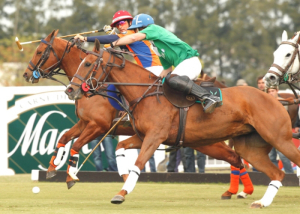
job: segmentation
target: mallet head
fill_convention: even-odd
[[[23,51],[23,49],[22,45],[21,45],[19,40],[17,36],[15,39],[15,41],[20,51]]]

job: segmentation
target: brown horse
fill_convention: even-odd
[[[280,186],[282,186],[281,182],[284,177],[284,173],[273,164],[269,159],[268,154],[273,146],[300,167],[300,152],[295,146],[292,141],[292,128],[290,119],[287,112],[282,105],[267,94],[260,91],[252,87],[245,86],[243,87],[234,87],[222,89],[223,105],[215,110],[213,114],[205,114],[201,105],[194,105],[189,108],[186,123],[184,145],[198,150],[199,146],[210,145],[233,137],[236,152],[260,171],[266,174],[271,180],[271,181],[264,196],[258,201],[252,203],[251,207],[260,207],[269,206],[272,202]],[[153,154],[161,143],[172,145],[176,138],[179,123],[178,108],[174,107],[165,97],[161,96],[158,103],[156,96],[149,96],[145,99],[139,100],[143,97],[148,86],[129,86],[123,83],[136,83],[153,84],[155,79],[149,79],[149,73],[139,66],[127,61],[125,65],[120,58],[112,56],[112,54],[100,49],[100,43],[96,40],[94,50],[84,60],[79,67],[76,74],[78,76],[72,79],[73,84],[69,85],[66,91],[70,99],[79,99],[83,97],[83,92],[79,86],[82,82],[83,77],[90,77],[91,74],[101,82],[105,79],[109,81],[123,84],[116,86],[131,105],[130,110],[134,110],[132,113],[135,119],[133,124],[137,129],[143,140],[141,151],[121,191],[112,199],[112,203],[122,203],[125,199],[125,195],[130,193],[134,188],[138,179],[140,170],[144,168],[145,164]],[[110,61],[113,57],[114,64],[124,65],[120,67],[112,66]],[[157,87],[154,87],[149,93],[155,91]],[[264,108],[261,108],[261,104],[264,104]]]
[[[65,145],[72,139],[78,137],[77,141],[73,144],[71,151],[71,155],[77,154],[83,146],[98,136],[107,132],[111,126],[114,118],[116,114],[116,110],[111,106],[107,98],[104,98],[100,96],[94,96],[90,98],[84,97],[80,100],[76,101],[76,113],[80,119],[78,123],[73,126],[68,132],[66,132],[58,142],[56,152],[51,159],[47,174],[48,179],[56,175],[55,167],[59,164],[54,160],[60,160]],[[51,45],[53,52],[49,52],[49,56],[45,57],[46,60],[41,60],[49,44],[42,43],[38,46],[30,64],[23,75],[26,80],[32,82],[37,82],[40,80],[33,78],[32,72],[38,63],[42,64],[39,68],[44,75],[48,75],[51,72],[49,68],[53,69],[59,60],[60,62],[59,67],[63,69],[69,79],[74,75],[81,61],[79,56],[84,57],[87,55],[76,48],[70,48],[68,53],[64,53],[68,46],[68,41],[56,37],[58,31],[54,31],[44,40]],[[223,142],[216,144],[199,147],[198,150],[214,158],[224,160],[230,163],[239,169],[242,168],[239,156]],[[118,148],[130,149],[131,148],[140,148],[142,143],[138,137],[133,137],[127,144],[119,143]],[[135,131],[130,127],[119,126],[115,133],[117,135],[133,135]],[[253,190],[253,187],[249,178],[248,177],[247,186],[244,190],[244,193],[251,194]],[[67,185],[69,189],[76,183],[68,174],[67,179]],[[237,183],[235,188],[236,190],[238,187],[238,183]],[[126,181],[126,174],[124,178]]]
[[[90,98],[84,97],[82,100],[76,101],[76,114],[79,118],[79,121],[67,132],[59,139],[56,149],[56,151],[51,159],[47,174],[47,178],[51,178],[57,174],[55,168],[60,164],[57,160],[54,164],[54,159],[60,160],[65,146],[69,141],[75,138],[78,138],[72,147],[71,152],[78,153],[83,146],[92,140],[108,131],[112,125],[112,122],[116,115],[117,110],[111,106],[107,98],[96,96]],[[68,41],[56,37],[58,30],[48,35],[44,40],[50,43],[52,39],[52,47],[53,51],[49,53],[49,55],[44,63],[40,60],[45,52],[45,51],[49,45],[42,42],[37,48],[31,60],[32,64],[30,63],[23,75],[26,80],[34,83],[38,83],[39,79],[33,79],[33,65],[37,65],[39,61],[42,65],[38,67],[45,75],[49,74],[51,69],[56,65],[59,59],[61,59],[60,68],[64,70],[70,81],[81,62],[80,57],[84,57],[87,55],[79,50],[81,49],[71,48],[69,53],[64,53],[67,47]],[[129,127],[118,126],[115,132],[116,135],[133,135],[134,131]],[[69,189],[75,184],[72,178],[68,174],[66,181],[68,185]],[[60,157],[56,157],[59,153]],[[58,60],[55,56],[57,54]]]

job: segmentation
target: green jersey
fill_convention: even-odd
[[[189,45],[181,40],[176,36],[174,34],[159,26],[154,24],[152,24],[139,32],[146,34],[146,40],[148,40],[153,44],[153,49],[160,59],[162,65],[165,70],[172,66],[176,66],[186,59],[196,56],[200,56],[197,50],[192,49]]]

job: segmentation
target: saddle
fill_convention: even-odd
[[[170,102],[175,106],[179,108],[179,124],[177,136],[175,143],[175,144],[167,149],[167,152],[178,149],[182,146],[184,139],[186,121],[188,108],[189,107],[197,102],[200,102],[195,95],[188,94],[187,96],[184,92],[182,92],[175,90],[168,86],[168,84],[163,84],[162,89],[163,87],[163,92],[165,96],[168,100]],[[216,79],[216,77],[211,78],[211,79],[204,81],[202,79],[198,79],[194,81],[197,84],[201,86],[206,88],[208,91],[214,95],[218,94],[217,93],[218,88],[214,87],[214,83]]]
[[[196,96],[194,95],[189,94],[187,95],[183,92],[182,92],[175,90],[168,86],[168,84],[163,84],[162,88],[165,96],[168,100],[170,102],[175,106],[179,108],[185,108],[190,106],[194,104],[197,100]],[[203,87],[214,87],[214,83],[216,79],[216,77],[211,78],[211,79],[204,81],[200,79],[195,80],[194,82],[199,85]]]

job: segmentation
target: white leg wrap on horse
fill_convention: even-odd
[[[140,170],[137,166],[133,166],[125,183],[123,186],[122,190],[126,190],[128,194],[133,191],[134,188],[138,179],[140,174]]]
[[[283,186],[281,185],[283,184],[279,181],[274,180],[272,181],[271,181],[268,187],[266,192],[261,200],[260,200],[263,206],[265,207],[269,206],[272,202],[274,198],[278,191],[279,187]]]
[[[60,149],[59,147],[56,155],[56,157],[53,162],[57,167],[59,164],[60,164],[64,154],[65,148],[66,147],[60,147]]]
[[[300,169],[297,165],[296,172],[297,170],[297,177],[299,177],[300,179]]]
[[[125,156],[125,149],[123,148],[118,149],[116,152],[115,151],[117,166],[119,175],[121,176],[125,174],[129,174],[128,165],[127,167]]]

